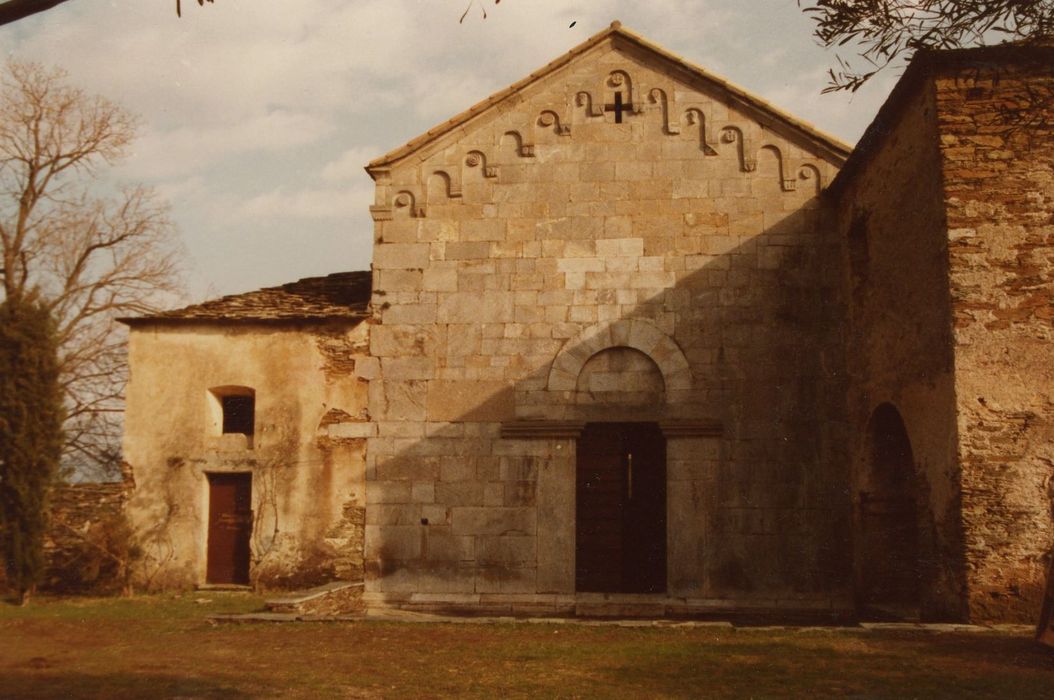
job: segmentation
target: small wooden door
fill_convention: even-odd
[[[640,593],[663,593],[666,588],[666,471],[665,440],[655,423],[588,423],[578,441],[576,500],[576,587],[578,591]]]
[[[206,582],[214,584],[249,584],[250,544],[253,515],[251,507],[252,479],[251,474],[209,474],[209,524],[207,548],[207,567]]]

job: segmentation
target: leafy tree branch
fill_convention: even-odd
[[[859,68],[840,55],[836,57],[839,66],[829,71],[830,83],[825,92],[841,90],[856,91],[877,73],[892,64],[908,60],[918,49],[951,49],[982,45],[1008,40],[1033,41],[1049,38],[1054,32],[1054,0],[818,0],[802,9],[815,20],[815,35],[822,45],[840,50],[851,49],[864,64]]]

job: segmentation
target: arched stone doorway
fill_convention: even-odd
[[[865,443],[856,482],[854,551],[855,589],[858,614],[865,619],[915,619],[919,616],[920,598],[919,534],[917,501],[918,489],[915,465],[909,437],[900,413],[892,404],[884,403],[875,409],[868,424]]]
[[[590,416],[576,446],[576,590],[580,592],[626,593],[666,593],[666,442],[657,422],[641,422],[642,418],[655,417],[665,404],[665,381],[661,369],[650,356],[633,347],[612,346],[595,353],[580,367],[573,399],[583,417]]]
[[[531,386],[516,392],[516,420],[503,422],[501,436],[507,439],[568,440],[551,448],[569,457],[538,473],[539,591],[586,594],[676,594],[682,597],[701,597],[706,520],[700,504],[709,474],[698,462],[717,458],[710,442],[722,435],[721,422],[705,417],[687,358],[675,340],[652,323],[637,318],[590,326],[567,341],[553,359],[544,386]]]

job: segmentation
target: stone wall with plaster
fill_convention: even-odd
[[[130,332],[129,349],[132,372],[127,392],[124,456],[136,485],[126,511],[145,555],[136,572],[136,584],[152,588],[187,587],[205,583],[208,522],[208,473],[252,473],[251,579],[261,587],[295,587],[338,579],[362,580],[365,442],[372,430],[366,404],[368,374],[376,362],[367,356],[368,325],[336,321],[326,324],[208,324],[137,323]],[[255,433],[250,440],[241,434],[221,434],[213,388],[234,386],[255,390]]]

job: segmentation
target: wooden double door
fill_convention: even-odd
[[[577,445],[576,512],[576,590],[583,592],[645,593],[664,593],[666,589],[666,442],[656,423],[588,423],[583,431]]]
[[[245,473],[207,474],[209,489],[209,521],[207,547],[207,561],[206,582],[212,584],[249,584],[250,542],[253,521],[252,502],[252,475]]]

